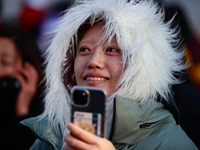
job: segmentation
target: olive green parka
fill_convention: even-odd
[[[127,98],[116,96],[114,103],[113,120],[111,131],[110,139],[116,148],[116,149],[125,150],[129,149],[134,150],[197,150],[197,148],[194,144],[189,138],[186,134],[176,122],[169,110],[164,108],[166,107],[160,102],[154,102],[142,104]],[[50,126],[47,120],[37,120],[40,118],[31,118],[23,121],[20,123],[30,128],[37,137],[37,139],[31,148],[32,149],[45,150],[49,149],[54,150],[58,150],[62,149],[63,142],[61,137],[56,133],[55,129]]]

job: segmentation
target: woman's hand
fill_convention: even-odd
[[[24,65],[24,67],[17,71],[18,72],[14,74],[15,78],[20,82],[21,86],[20,90],[18,94],[17,98],[15,102],[15,111],[17,116],[23,116],[28,114],[29,112],[29,108],[32,101],[37,91],[37,85],[39,76],[37,71],[34,67],[34,66],[27,62],[25,62]]]
[[[115,150],[115,148],[112,143],[108,140],[104,138],[99,137],[88,132],[71,123],[68,123],[67,126],[67,128],[71,131],[72,135],[68,134],[65,135],[64,140],[67,143],[64,146],[64,150]]]

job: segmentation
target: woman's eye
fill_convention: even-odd
[[[90,49],[89,49],[85,47],[81,47],[81,49],[80,47],[78,53],[81,55],[86,55],[90,54]]]
[[[110,48],[107,49],[107,52],[115,52],[119,51],[115,48],[110,47]]]
[[[86,48],[80,48],[80,50],[78,51],[82,52],[86,52],[90,51]]]

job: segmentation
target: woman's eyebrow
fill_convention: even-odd
[[[91,43],[93,41],[90,39],[83,39],[79,44],[79,45],[83,43]]]

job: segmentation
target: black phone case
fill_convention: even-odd
[[[78,126],[98,136],[103,137],[104,137],[105,125],[104,127],[105,117],[105,109],[106,95],[106,91],[102,89],[98,88],[89,87],[81,86],[76,86],[72,89],[71,94],[71,99],[72,97],[72,95],[75,90],[82,90],[84,89],[89,91],[89,102],[87,105],[83,106],[77,105],[73,103],[73,98],[72,100],[71,113],[71,121],[77,125],[77,123],[79,124]]]

